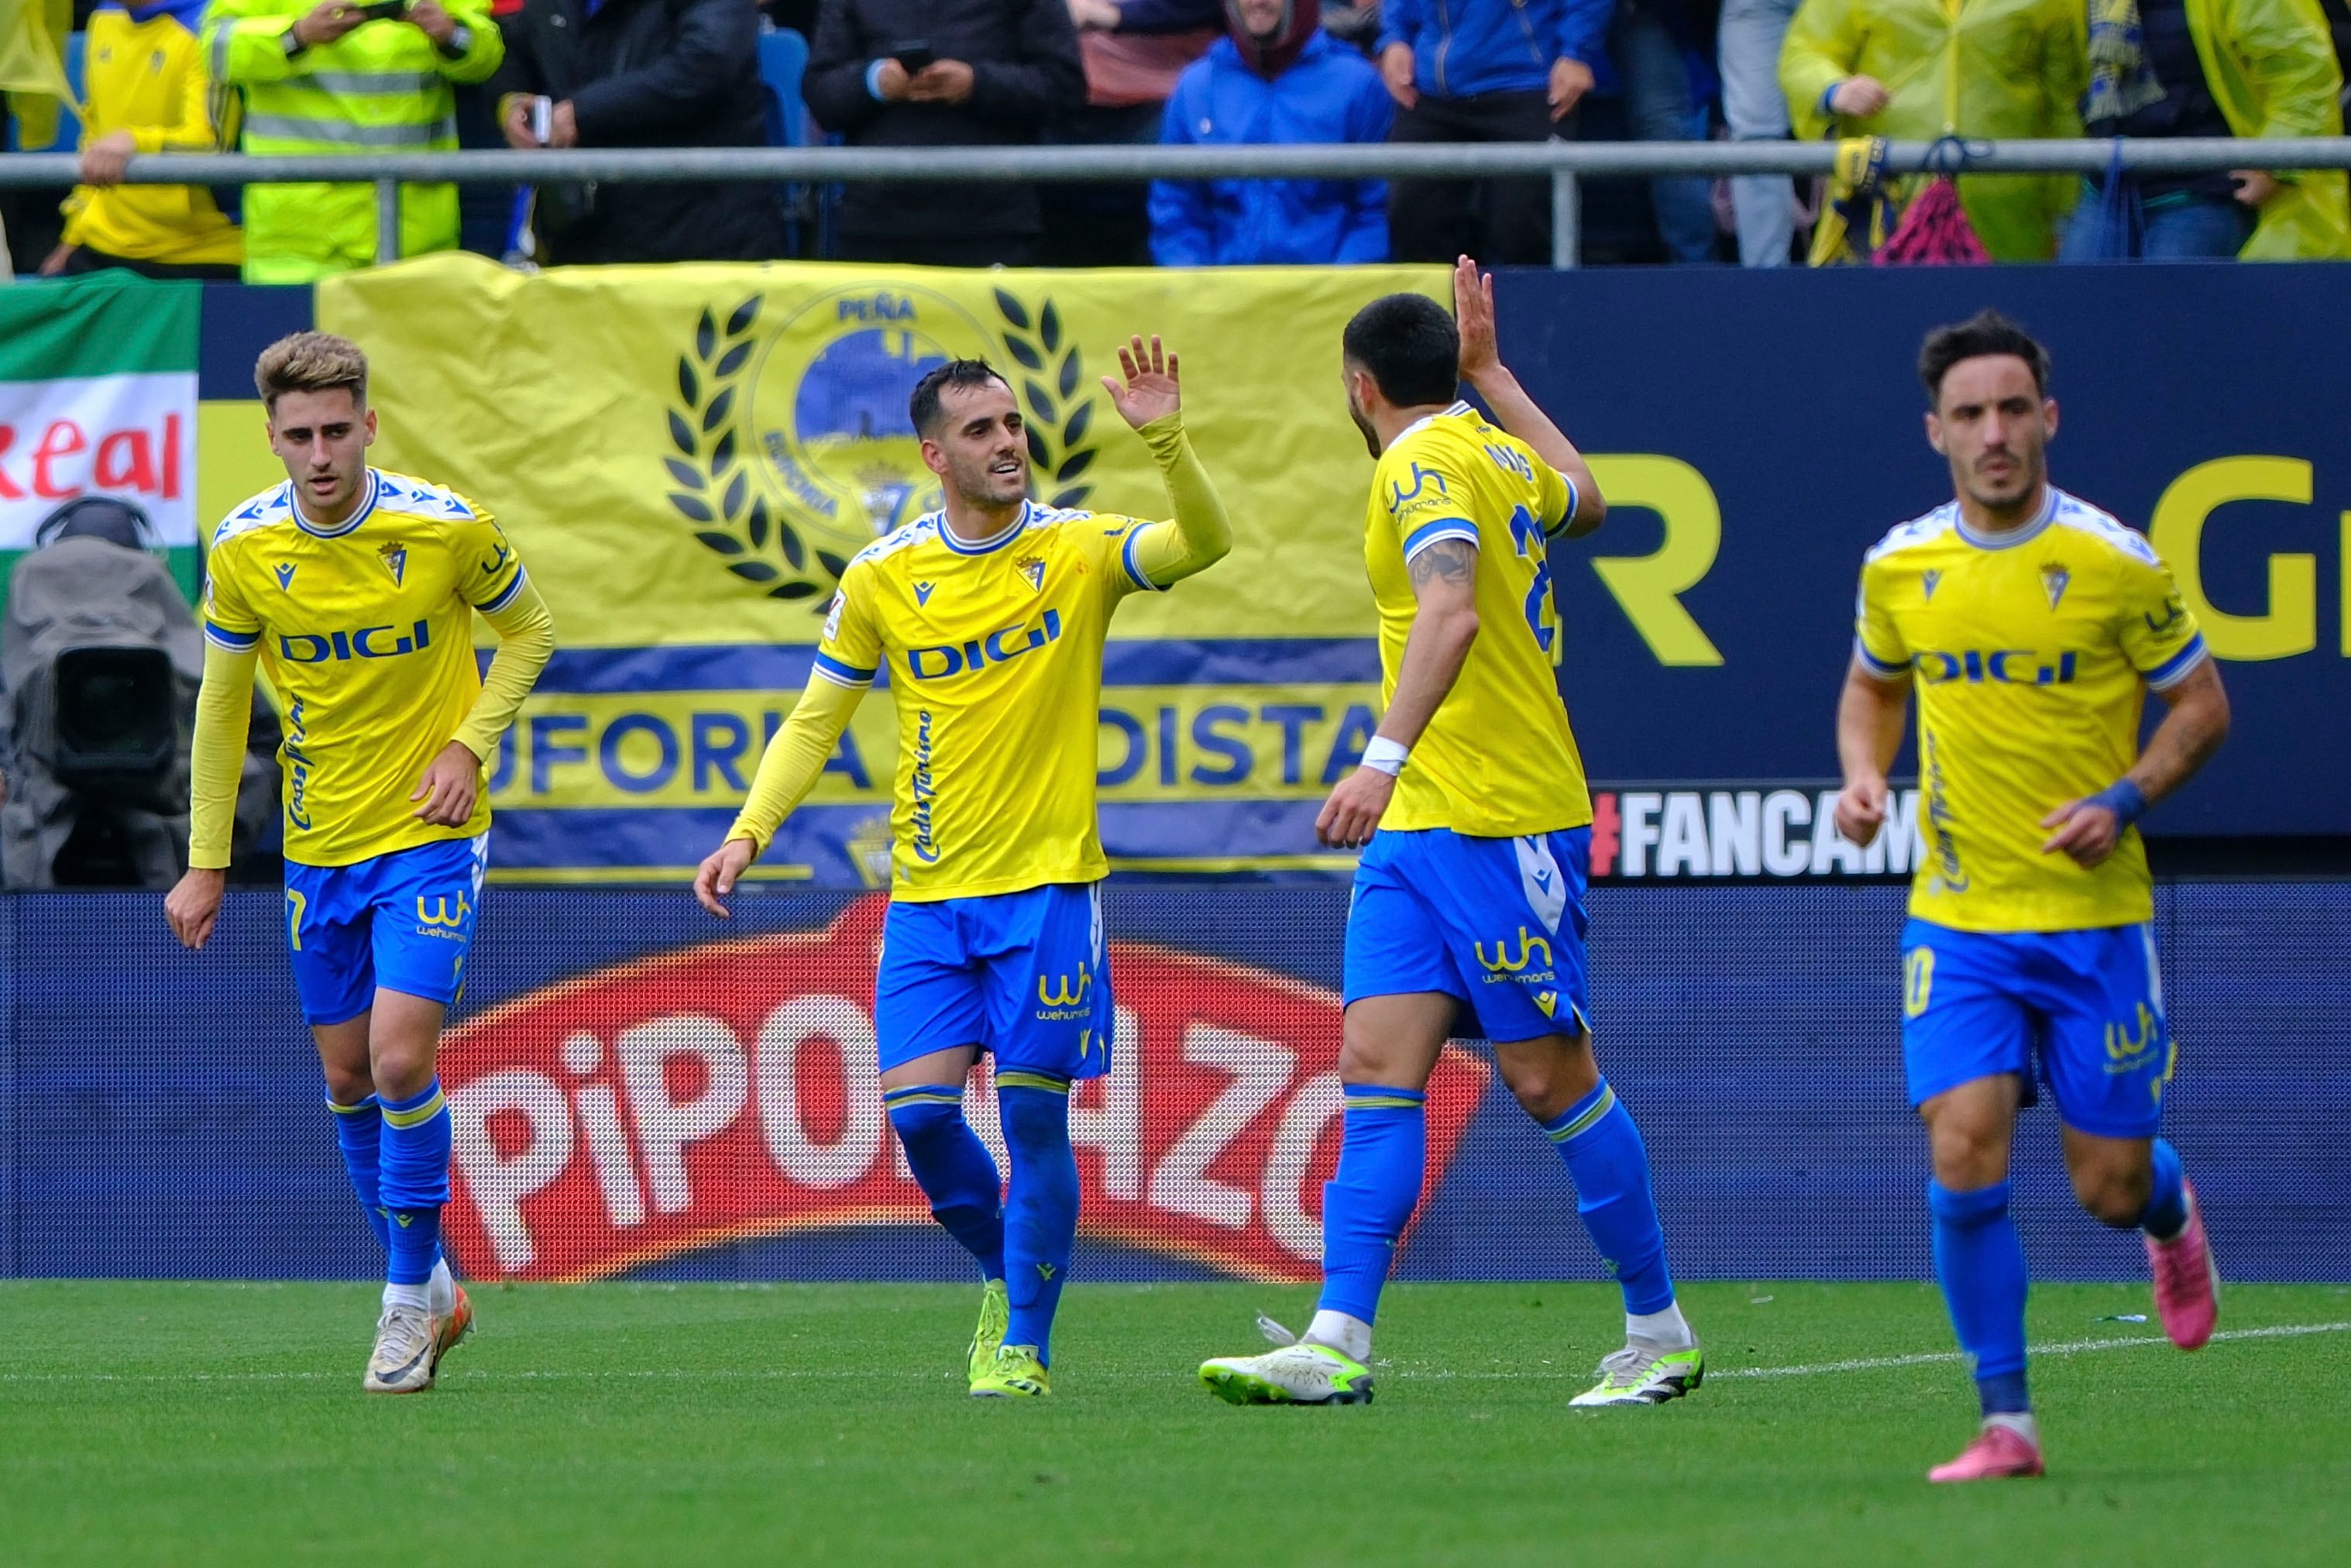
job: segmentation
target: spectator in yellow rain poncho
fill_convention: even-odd
[[[1779,71],[1798,139],[1878,137],[1930,141],[1945,135],[1986,139],[2073,138],[2082,134],[2076,107],[2086,78],[2085,0],[1805,0],[1785,36]],[[1959,200],[1977,235],[1995,260],[2052,259],[2060,230],[2078,194],[2079,180],[2072,176],[1972,174],[1957,180]]]

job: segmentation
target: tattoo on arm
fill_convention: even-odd
[[[1462,539],[1447,538],[1436,541],[1417,552],[1409,562],[1410,580],[1416,593],[1439,579],[1457,585],[1474,582],[1477,554],[1475,547]]]

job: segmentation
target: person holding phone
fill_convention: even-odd
[[[455,85],[485,81],[504,58],[504,40],[485,0],[211,0],[201,30],[204,57],[217,78],[241,89],[246,101],[242,150],[261,156],[457,151]],[[377,205],[371,183],[255,185],[244,196],[246,282],[301,284],[374,264],[378,255]],[[397,254],[404,256],[455,248],[459,234],[458,193],[455,185],[402,185]]]
[[[854,145],[913,147],[1033,144],[1049,120],[1084,107],[1087,87],[1066,0],[821,0],[803,91],[817,121]],[[849,185],[840,206],[840,256],[844,259],[970,267],[1034,265],[1043,227],[1036,188],[1023,184],[865,184]]]
[[[519,14],[507,19],[510,53],[498,79],[500,128],[508,144],[519,150],[622,147],[755,147],[766,143],[765,100],[758,70],[758,12],[752,0],[524,0]],[[530,224],[545,262],[562,264],[766,259],[784,254],[781,193],[774,184],[684,183],[539,186]]]

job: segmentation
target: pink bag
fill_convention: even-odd
[[[1991,259],[1970,224],[1951,177],[1938,173],[1908,204],[1892,235],[1872,257],[1875,265],[1988,265]]]

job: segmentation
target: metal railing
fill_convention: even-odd
[[[1835,152],[1832,141],[1552,142],[1520,143],[901,148],[829,147],[652,150],[485,151],[266,157],[229,154],[151,154],[132,158],[125,179],[135,183],[372,183],[378,193],[380,261],[397,260],[401,184],[716,182],[799,183],[1129,182],[1155,179],[1298,178],[1346,179],[1549,177],[1553,189],[1553,267],[1577,266],[1579,181],[1585,178],[1830,173]],[[1971,141],[1948,139],[1890,144],[1887,172],[2098,173],[2118,162],[2126,172],[2185,173],[2252,168],[2277,171],[2351,169],[2351,138]],[[0,186],[68,186],[77,182],[78,159],[72,153],[20,153],[0,157]]]

